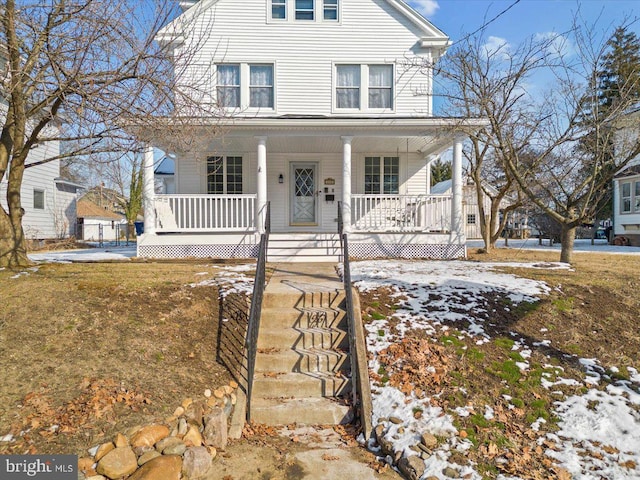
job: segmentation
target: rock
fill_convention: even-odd
[[[459,478],[459,474],[458,471],[451,467],[446,467],[442,472],[446,477],[451,478]]]
[[[195,426],[191,425],[188,431],[183,438],[183,441],[187,447],[193,447],[193,446],[197,447],[201,446],[204,442],[203,443],[203,438],[199,431]]]
[[[138,467],[137,458],[133,451],[130,447],[123,447],[119,448],[116,448],[108,453],[98,462],[97,473],[105,476],[111,479],[117,479],[124,476],[132,474]]]
[[[193,399],[192,398],[188,398],[184,400],[181,405],[185,410],[193,403]]]
[[[213,393],[216,398],[221,399],[226,395],[222,389],[216,389]]]
[[[231,393],[229,396],[230,400],[232,406],[235,406],[237,402],[237,395],[235,393]]]
[[[403,427],[399,427],[398,429],[398,433],[400,434],[404,434],[405,432],[405,428]]]
[[[155,450],[153,450],[145,453],[138,458],[138,465],[141,466],[157,457],[161,456],[161,453]]]
[[[127,438],[122,434],[121,433],[117,433],[115,438],[113,442],[116,448],[121,448],[129,446],[129,442]]]
[[[174,436],[170,436],[163,439],[156,443],[155,448],[158,452],[163,452],[166,447],[172,446],[179,443],[183,443],[180,438],[178,438]]]
[[[212,460],[216,458],[217,454],[217,451],[215,447],[207,446],[205,447],[208,449],[209,453],[211,456]]]
[[[107,480],[107,478],[102,475],[94,475],[89,477],[88,478],[87,476],[85,480]]]
[[[233,381],[230,381],[229,385],[233,390],[234,388],[234,390],[238,388],[238,384],[237,382],[232,380]]]
[[[125,435],[130,439],[140,430],[142,429],[142,425],[137,425],[135,426],[130,428],[125,431]]]
[[[432,454],[432,451],[428,448],[422,444],[421,443],[417,445],[418,451],[420,453]]]
[[[99,446],[96,452],[94,457],[96,462],[103,458],[104,456],[115,448],[114,444],[112,442],[108,442],[103,444]]]
[[[205,417],[204,442],[208,445],[223,450],[226,448],[228,440],[227,418],[222,409],[218,408],[214,408],[210,414]]]
[[[184,414],[185,410],[184,407],[180,406],[174,410],[173,416],[177,418]]]
[[[78,463],[78,470],[84,472],[86,472],[92,470],[95,463],[94,459],[89,457],[82,457],[84,458],[79,458]]]
[[[397,417],[393,416],[391,416],[390,418],[389,416],[389,421],[394,424],[402,424],[403,422],[403,420]]]
[[[179,480],[181,475],[182,465],[182,457],[175,455],[167,455],[165,456],[160,456],[146,463],[131,476],[127,480]]]
[[[150,425],[139,430],[131,439],[131,446],[136,447],[153,446],[159,441],[168,436],[170,432],[168,427],[161,425]]]
[[[219,399],[215,398],[216,397],[212,397],[207,400],[207,406],[210,407],[214,407],[218,406]]]
[[[200,478],[206,475],[211,466],[212,458],[206,447],[190,447],[185,451],[183,458],[182,473],[184,477],[193,480]]]
[[[187,419],[188,423],[194,424],[199,426],[203,426],[203,422],[204,412],[206,408],[206,401],[202,400],[201,401],[193,402],[189,407],[185,409],[184,417]]]
[[[438,441],[436,437],[434,435],[425,432],[421,436],[421,444],[430,449],[434,449],[438,445]]]
[[[188,424],[185,418],[181,418],[179,421],[178,426],[178,435],[182,436],[186,434],[188,430]]]
[[[378,443],[384,455],[389,455],[393,456],[394,454],[393,442],[385,438],[385,429],[384,425],[380,424],[376,426],[374,431]]]
[[[430,476],[425,479],[427,480],[439,480],[439,478],[435,476]]]
[[[180,456],[186,451],[187,447],[184,442],[180,441],[182,442],[178,443],[169,446],[164,449],[163,454],[168,455],[180,455]]]
[[[206,398],[210,398],[212,396],[212,392],[211,389],[207,389],[204,391],[204,395]]]
[[[226,395],[230,395],[234,390],[231,386],[227,385],[226,385],[222,387],[221,388]]]
[[[398,465],[398,469],[410,480],[417,480],[421,478],[425,471],[425,463],[419,456],[413,455],[408,457],[403,457],[399,460]]]
[[[138,457],[150,451],[154,451],[155,450],[153,446],[148,446],[144,445],[146,446],[134,447],[133,446],[133,450],[137,457]]]

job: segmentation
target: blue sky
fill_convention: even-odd
[[[574,14],[578,11],[587,24],[597,23],[597,29],[603,32],[611,29],[621,23],[626,18],[640,18],[640,2],[635,0],[521,0],[507,12],[488,26],[486,34],[502,38],[511,43],[518,43],[525,38],[538,33],[563,32],[570,28]],[[409,0],[410,4],[450,37],[454,41],[467,33],[473,32],[483,24],[485,20],[489,20],[516,2],[513,0]],[[640,21],[633,24],[633,30],[640,36]]]

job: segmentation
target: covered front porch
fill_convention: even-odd
[[[466,255],[462,203],[462,153],[463,131],[471,122],[457,119],[345,119],[237,119],[222,137],[214,137],[201,151],[177,156],[176,163],[176,195],[158,195],[154,193],[152,175],[145,175],[145,232],[138,242],[138,255],[142,257],[208,257],[231,258],[256,256],[260,234],[265,232],[267,203],[270,207],[269,227],[271,232],[282,234],[324,236],[337,233],[339,216],[350,239],[353,256],[365,258],[386,256],[452,258]],[[450,195],[430,194],[430,163],[451,147],[452,153],[453,188]],[[145,174],[153,170],[153,151],[149,146],[145,158]],[[207,127],[199,127],[206,136]]]

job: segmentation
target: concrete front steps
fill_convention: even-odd
[[[294,423],[310,425],[348,423],[353,416],[345,401],[352,389],[349,377],[349,350],[346,315],[343,309],[344,294],[333,265],[323,264],[301,265],[297,267],[282,265],[277,267],[268,284],[264,295],[251,403],[251,420],[270,425],[283,425]]]
[[[267,256],[268,262],[295,262],[299,263],[318,262],[331,262],[336,263],[341,261],[340,238],[337,233],[271,233],[269,237],[269,242]]]

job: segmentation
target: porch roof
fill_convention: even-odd
[[[358,139],[362,139],[362,145],[371,148],[374,141],[383,144],[390,148],[415,151],[425,154],[437,154],[449,147],[456,136],[464,136],[487,125],[489,120],[482,118],[376,116],[378,117],[339,117],[284,115],[282,116],[235,117],[222,120],[178,119],[173,121],[188,128],[191,136],[212,144],[219,140],[227,145],[235,139],[245,139],[259,137],[266,137],[274,143],[275,151],[284,151],[278,143],[278,139],[287,139],[288,151],[299,150],[294,144],[302,143],[300,139],[307,138],[317,147],[320,141],[324,145],[323,151],[341,151],[342,147],[341,137],[354,137],[354,149],[358,151]],[[152,141],[159,147],[173,152],[172,144],[174,139],[157,130]],[[200,145],[206,149],[211,145]]]

